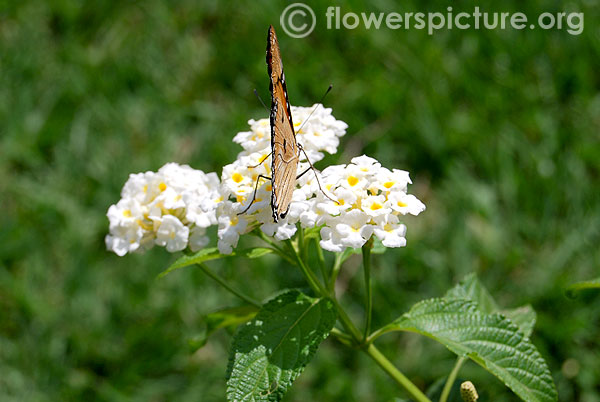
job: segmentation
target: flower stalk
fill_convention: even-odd
[[[364,271],[364,276],[366,295],[365,305],[366,315],[366,319],[363,339],[366,343],[366,341],[370,332],[372,315],[372,300],[371,277],[371,251],[373,244],[373,240],[371,237],[365,244],[362,248],[363,265]]]

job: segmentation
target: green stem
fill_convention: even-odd
[[[313,273],[306,265],[299,254],[291,240],[287,240],[286,244],[291,253],[294,257],[308,282],[315,292],[323,297],[327,297],[333,302],[337,312],[338,318],[349,334],[347,334],[337,329],[332,329],[331,334],[343,343],[349,346],[358,346],[368,355],[418,402],[432,402],[407,378],[372,344],[365,344],[370,325],[370,318],[368,318],[368,324],[364,337],[353,323],[336,298],[333,290],[329,290],[320,283]],[[343,258],[342,253],[337,254],[330,282],[327,287],[333,289],[340,269]],[[370,279],[370,251],[371,243],[363,254],[367,257],[366,270]],[[370,300],[368,311],[372,309]],[[370,288],[368,292],[370,297]]]
[[[336,253],[331,275],[328,286],[329,291],[333,294],[335,289],[335,285],[341,266],[343,259],[343,253]]]
[[[317,295],[327,296],[328,294],[327,290],[325,289],[314,275],[314,273],[305,265],[303,260],[302,260],[290,239],[285,241],[285,242],[296,261],[307,281],[311,287]]]
[[[314,239],[317,252],[318,260],[321,273],[324,283],[327,283],[328,279],[324,256],[323,251],[320,246],[319,241],[319,240],[316,236]]]
[[[303,229],[300,224],[297,230],[298,234],[298,251],[300,256],[302,260],[306,261],[307,259],[307,248],[305,242],[306,242]]]
[[[344,332],[336,328],[333,328],[330,333],[333,336],[339,341],[345,345],[351,347],[352,347],[354,343],[354,339],[351,336]]]
[[[354,342],[358,345],[361,343],[362,339],[360,332],[353,323],[334,295],[333,294],[330,298],[334,304],[337,312],[338,318],[346,330],[351,334],[354,339]]]
[[[371,250],[373,242],[372,237],[365,244],[362,248],[362,252],[364,272],[364,276],[366,292],[366,300],[365,304],[366,314],[366,320],[364,332],[363,340],[366,341],[370,332],[372,315],[372,300],[371,277]]]
[[[452,370],[447,379],[443,389],[440,397],[439,402],[446,402],[459,371],[463,364],[467,359],[463,357],[459,357],[456,362]]]
[[[284,249],[279,246],[265,234],[259,229],[254,230],[250,233],[258,237],[270,246],[279,255],[291,264],[295,265],[296,261],[290,258],[290,256],[286,253]]]
[[[294,256],[305,277],[315,292],[324,297],[328,297],[334,304],[337,311],[338,317],[347,331],[349,331],[357,344],[361,342],[362,338],[360,333],[340,304],[333,293],[329,292],[318,280],[314,275],[314,274],[304,263],[297,252],[292,242],[288,239],[286,243],[291,252]]]
[[[231,293],[248,303],[254,306],[259,307],[262,305],[259,302],[249,296],[246,295],[240,291],[232,287],[220,276],[212,271],[204,264],[200,263],[201,264],[196,264],[205,274],[214,280]]]
[[[364,351],[368,355],[389,375],[411,395],[417,402],[431,402],[431,400],[424,394],[406,377],[371,343]]]

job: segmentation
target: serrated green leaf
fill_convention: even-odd
[[[209,337],[218,330],[222,328],[235,327],[249,321],[256,315],[258,308],[251,305],[223,309],[209,314],[203,317],[206,327],[204,333],[193,338],[188,341],[189,345],[193,350],[197,350],[205,345]]]
[[[429,337],[439,342],[458,355],[468,357],[500,379],[522,399],[529,402],[549,402],[557,400],[557,393],[547,365],[537,350],[512,322],[500,314],[487,314],[481,311],[473,301],[469,300],[437,298],[423,301],[417,304],[407,313],[386,327],[383,332],[394,330],[415,332]]]
[[[478,279],[476,275],[473,273],[467,276],[445,294],[444,298],[449,299],[453,298],[456,299],[468,299],[477,303],[481,311],[485,313],[493,313],[498,311],[498,307],[495,301],[491,295]]]
[[[530,304],[513,309],[507,310],[502,310],[499,312],[505,316],[518,326],[521,331],[526,337],[530,337],[535,325],[537,317],[536,313]]]
[[[519,307],[514,309],[507,309],[501,310],[491,295],[479,280],[475,274],[469,274],[458,284],[447,292],[444,299],[468,299],[477,303],[479,310],[487,314],[496,313],[500,313],[504,315],[520,328],[521,332],[527,337],[531,336],[536,320],[536,314],[532,307],[528,305]]]
[[[232,401],[279,401],[292,383],[301,373],[314,354],[319,345],[329,334],[336,320],[335,311],[331,300],[311,298],[296,290],[292,290],[278,296],[264,305],[253,320],[240,328],[234,339],[227,375],[227,400]]]
[[[213,247],[200,250],[192,255],[186,255],[179,258],[170,266],[164,271],[157,276],[157,278],[161,278],[173,271],[182,268],[192,265],[203,263],[212,260],[236,256],[244,257],[254,259],[273,252],[273,250],[269,248],[258,247],[235,251],[231,254],[223,254],[219,253],[218,249]]]

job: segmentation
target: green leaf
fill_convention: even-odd
[[[507,317],[511,321],[518,326],[522,333],[528,338],[530,337],[535,325],[537,316],[534,310],[531,305],[527,305],[508,310],[501,310],[500,313]]]
[[[449,299],[468,299],[477,303],[480,310],[485,313],[493,313],[499,310],[495,301],[491,295],[478,279],[474,273],[468,275],[454,287],[447,292],[444,298]]]
[[[203,317],[206,327],[205,332],[201,335],[195,337],[188,341],[191,349],[196,350],[204,346],[211,335],[221,328],[228,328],[235,327],[252,319],[256,315],[258,308],[251,305],[224,309],[209,314]]]
[[[487,314],[500,313],[508,318],[519,327],[522,333],[527,337],[531,336],[536,320],[536,313],[530,305],[522,306],[511,310],[507,309],[501,310],[491,295],[479,280],[475,274],[469,274],[458,284],[447,292],[444,298],[449,300],[452,299],[468,299],[477,303],[478,309]]]
[[[179,258],[170,266],[164,271],[157,276],[157,279],[163,277],[173,271],[188,266],[203,263],[212,260],[236,256],[244,257],[254,259],[273,252],[273,250],[269,248],[251,248],[233,252],[232,254],[223,254],[219,253],[218,249],[213,247],[204,249],[201,250],[192,255],[186,255]]]
[[[591,280],[579,282],[573,284],[567,287],[567,295],[570,297],[574,297],[576,292],[579,291],[589,289],[600,289],[600,278],[596,278]]]
[[[437,298],[423,301],[417,304],[408,312],[385,328],[385,332],[394,330],[415,332],[429,337],[439,342],[458,355],[468,357],[501,380],[523,400],[533,402],[549,402],[557,400],[557,393],[547,365],[533,344],[524,336],[516,325],[499,313],[487,314],[481,311],[473,301],[469,300]]]
[[[279,401],[292,383],[301,373],[314,354],[319,345],[329,334],[337,318],[331,300],[311,298],[296,290],[292,290],[276,297],[264,305],[253,320],[240,328],[234,339],[227,375],[227,400],[232,401]]]

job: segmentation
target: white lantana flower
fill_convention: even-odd
[[[400,224],[397,216],[392,214],[384,215],[374,219],[376,225],[374,228],[374,233],[382,242],[385,247],[402,247],[406,245],[406,241],[405,237],[406,231],[406,227],[404,224]]]
[[[107,214],[110,223],[109,232],[105,239],[107,248],[121,256],[129,252],[139,251],[157,245],[166,247],[168,251],[173,252],[185,249],[188,245],[194,251],[208,244],[205,228],[217,223],[216,208],[222,199],[218,176],[214,173],[205,174],[186,165],[168,163],[155,172],[131,174],[121,193],[122,200],[110,207]]]
[[[158,227],[156,231],[156,244],[160,246],[166,246],[166,249],[170,252],[180,251],[186,248],[189,235],[189,228],[183,225],[183,224],[179,219],[172,215],[166,215],[160,219]]]
[[[425,205],[414,196],[406,193],[407,185],[411,181],[407,172],[395,169],[391,171],[372,158],[363,155],[352,159],[351,164],[329,167],[323,171],[321,181],[338,202],[333,202],[326,198],[322,192],[315,192],[316,206],[327,213],[322,220],[326,224],[321,230],[321,247],[330,251],[340,251],[347,247],[358,248],[365,244],[373,232],[386,247],[402,247],[406,245],[406,227],[399,222],[398,216],[408,213],[417,215],[425,209]]]

